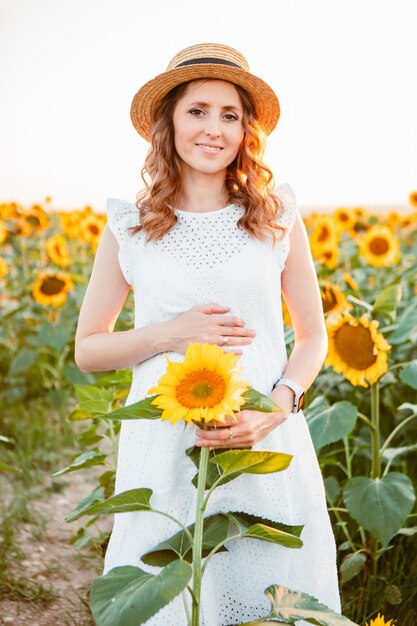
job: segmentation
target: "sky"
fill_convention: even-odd
[[[52,206],[64,209],[81,208],[88,204],[102,212],[107,197],[118,197],[133,201],[142,185],[140,173],[148,146],[130,122],[130,106],[134,95],[144,83],[165,70],[171,58],[181,49],[203,41],[224,43],[240,50],[249,61],[250,69],[273,87],[280,101],[281,115],[277,128],[269,137],[265,161],[272,168],[277,184],[287,182],[294,188],[301,210],[359,206],[407,209],[409,192],[417,189],[417,0],[281,0],[257,2],[228,0],[153,0],[0,0],[0,202],[16,201],[28,205],[52,195]]]

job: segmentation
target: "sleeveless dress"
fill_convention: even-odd
[[[134,290],[136,328],[172,319],[196,304],[215,303],[230,307],[230,313],[238,316],[257,333],[251,344],[239,347],[244,351],[237,364],[243,368],[242,377],[263,394],[270,394],[273,384],[283,375],[287,362],[281,302],[281,275],[289,249],[289,235],[297,214],[296,197],[290,185],[284,182],[274,190],[284,203],[284,212],[278,220],[287,230],[284,238],[272,245],[272,240],[261,242],[236,225],[245,209],[235,203],[212,212],[198,213],[174,209],[179,221],[161,240],[146,243],[144,231],[131,236],[127,227],[138,224],[139,214],[135,204],[111,197],[107,203],[108,224],[119,245],[119,261],[124,277]],[[215,490],[209,501],[206,515],[222,512],[241,511],[292,525],[303,525],[301,549],[292,549],[253,539],[238,539],[227,544],[228,551],[215,555],[208,565],[203,579],[201,609],[201,626],[223,626],[249,621],[268,614],[270,605],[263,592],[272,583],[310,594],[334,610],[340,611],[335,542],[327,509],[322,477],[304,414],[300,410],[252,448],[256,450],[273,450],[294,455],[289,468],[282,472],[266,475],[244,474]],[[196,468],[184,451],[195,443],[195,428],[180,421],[174,425],[158,420],[122,421],[115,493],[141,487],[152,488],[152,508],[167,512],[187,525],[194,523],[196,490],[191,483]],[[152,512],[117,513],[106,555],[104,572],[121,565],[135,565],[151,573],[159,573],[159,568],[143,564],[139,557],[180,530],[174,522]],[[133,379],[126,405],[142,399],[165,371],[167,362],[162,352],[133,367]],[[146,623],[153,626],[186,626],[186,620],[181,594]],[[183,361],[184,355],[169,351],[170,361]],[[303,619],[297,625],[308,625]]]

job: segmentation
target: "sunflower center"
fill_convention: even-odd
[[[204,369],[190,372],[181,382],[176,389],[176,397],[181,404],[189,408],[206,407],[212,407],[218,404],[224,398],[226,389],[224,378],[215,372]]]
[[[350,367],[359,370],[364,370],[372,366],[377,361],[377,355],[374,354],[374,343],[369,329],[362,326],[355,326],[348,324],[344,324],[341,328],[337,330],[334,338],[336,351],[341,359]]]
[[[45,295],[51,296],[59,294],[65,286],[65,281],[53,276],[45,278],[40,287],[40,291]]]
[[[94,224],[89,224],[88,228],[92,234],[97,235],[99,234],[99,228]]]
[[[333,289],[327,287],[324,291],[323,289],[321,294],[323,309],[324,313],[327,313],[333,309],[338,303],[336,295]]]
[[[330,231],[328,227],[326,226],[321,226],[321,228],[318,237],[318,241],[322,242],[327,240],[328,239],[330,235]]]
[[[40,220],[38,216],[32,214],[26,217],[26,221],[31,225],[36,227],[40,226]]]
[[[370,241],[369,246],[369,248],[371,252],[375,255],[383,255],[387,253],[389,249],[389,245],[386,239],[381,237],[375,237]]]

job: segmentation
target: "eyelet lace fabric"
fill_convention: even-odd
[[[272,246],[272,241],[261,242],[236,225],[244,209],[234,204],[208,213],[197,213],[175,210],[179,221],[160,241],[146,243],[143,231],[131,236],[127,228],[139,223],[139,213],[135,204],[111,197],[107,204],[108,224],[119,245],[119,263],[126,281],[134,288],[136,328],[173,319],[196,304],[215,303],[230,307],[228,314],[239,316],[257,334],[251,344],[243,346],[239,364],[243,369],[242,377],[262,393],[269,394],[274,383],[284,372],[287,362],[281,304],[281,276],[289,250],[289,237],[297,215],[296,197],[290,185],[285,183],[275,188],[285,207],[278,223],[287,229],[286,235]],[[251,539],[234,540],[227,545],[228,550],[216,555],[209,564],[203,578],[201,626],[226,626],[256,619],[269,613],[269,604],[263,591],[273,583],[308,593],[335,610],[340,610],[335,543],[326,504],[323,480],[304,415],[300,410],[253,447],[258,450],[273,450],[294,455],[289,468],[285,471],[263,476],[245,474],[215,490],[209,502],[207,515],[219,512],[242,511],[292,525],[304,525],[301,535],[304,544],[301,549],[291,549]],[[191,483],[196,469],[184,451],[195,444],[194,427],[151,420],[123,421],[120,433],[116,493],[139,487],[152,488],[152,508],[166,512],[188,525],[194,523],[196,490]],[[105,560],[105,572],[120,565],[134,565],[156,574],[160,569],[143,564],[140,556],[177,532],[178,528],[171,520],[150,512],[117,513]],[[166,369],[165,355],[161,353],[133,367],[133,379],[126,405],[145,397]],[[187,626],[181,595],[158,612],[148,623],[152,626]],[[170,361],[182,361],[184,355],[169,351]],[[298,626],[308,624],[300,619]]]

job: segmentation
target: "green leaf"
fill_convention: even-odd
[[[73,334],[73,323],[68,323],[60,322],[59,325],[52,325],[46,322],[39,328],[35,343],[39,346],[49,346],[57,352],[61,352],[64,347],[70,342]]]
[[[417,360],[414,360],[401,370],[400,377],[401,381],[413,389],[417,389]]]
[[[303,544],[302,540],[298,537],[263,524],[254,524],[241,536],[244,538],[254,538],[260,540],[278,544],[290,548],[301,548]]]
[[[65,519],[66,522],[71,522],[76,520],[80,518],[83,514],[83,512],[95,502],[102,502],[104,499],[104,487],[97,487],[87,496],[81,499],[78,503],[76,507]]]
[[[38,352],[34,350],[27,348],[22,348],[11,361],[9,371],[10,374],[14,375],[21,372],[27,371],[31,366],[37,360],[38,356]]]
[[[392,345],[399,345],[405,343],[410,343],[410,346],[417,344],[417,299],[414,298],[398,320],[395,325],[395,329],[388,339],[388,342]]]
[[[284,623],[293,624],[302,619],[310,623],[322,626],[359,626],[355,623],[321,603],[315,598],[305,593],[290,590],[286,588],[275,585],[271,585],[265,590],[265,594],[271,603],[271,614],[265,617],[277,618]],[[260,623],[255,621],[250,623],[254,625]]]
[[[106,460],[106,454],[98,450],[88,450],[75,458],[69,466],[65,468],[54,473],[53,476],[57,476],[93,466],[99,465],[103,465]]]
[[[179,558],[183,559],[191,564],[192,556],[191,546],[187,536],[183,530],[181,530],[170,538],[160,543],[153,549],[142,556],[140,560],[149,565],[158,566],[162,567]],[[220,513],[208,517],[204,519],[202,547],[202,554],[205,558],[214,547],[227,538],[230,524],[228,518],[224,515]],[[194,524],[187,527],[193,537],[195,525]],[[223,547],[218,551],[227,551],[227,548]]]
[[[75,384],[74,388],[77,399],[82,403],[88,401],[100,401],[111,402],[113,398],[112,391],[107,389],[98,387],[95,385],[89,385]]]
[[[240,450],[234,449],[222,453],[215,456],[208,461],[214,463],[222,468],[225,475],[246,473],[263,474],[272,473],[284,470],[288,467],[292,459],[292,455],[277,452],[265,451]]]
[[[130,387],[132,380],[132,370],[122,369],[124,370],[119,370],[105,376],[104,376],[95,382],[95,385],[101,387],[113,387],[126,386]]]
[[[214,482],[222,476],[223,472],[220,467],[214,464],[208,464],[206,478],[206,482],[205,489],[210,489]],[[186,453],[198,469],[199,468],[199,464],[201,452],[201,448],[197,446],[194,446],[186,450]],[[223,477],[219,485],[223,485],[226,483],[231,481],[238,476],[233,475]],[[197,488],[198,480],[198,471],[190,482]],[[209,459],[219,454],[219,451],[215,450],[209,450]]]
[[[363,568],[366,562],[366,556],[361,552],[355,552],[345,556],[340,566],[341,582],[343,584],[347,582],[356,576]]]
[[[265,412],[276,412],[281,410],[274,400],[273,400],[268,396],[260,392],[253,388],[249,388],[243,395],[245,402],[241,409],[242,410],[255,410]]]
[[[319,396],[313,400],[306,411],[306,417],[313,443],[316,451],[320,450],[324,446],[339,440],[350,433],[355,426],[357,417],[357,407],[346,401],[340,401],[329,405],[323,397]]]
[[[390,539],[396,534],[411,511],[415,500],[414,488],[410,479],[406,475],[396,472],[391,472],[381,478],[375,479],[361,476],[350,479],[347,483],[344,490],[344,502],[351,516],[361,525],[379,539],[382,545],[386,547]]]
[[[86,385],[94,383],[94,378],[93,374],[89,373],[83,372],[77,367],[75,363],[68,363],[63,370],[63,375],[65,380],[72,385],[77,384],[82,385]]]
[[[336,502],[337,499],[340,493],[340,486],[338,480],[333,476],[329,476],[324,479],[324,483],[327,499],[331,502]]]
[[[371,313],[374,314],[381,314],[387,316],[390,322],[393,323],[396,317],[396,309],[401,299],[401,284],[394,284],[386,287],[381,291],[373,305]]]
[[[412,444],[412,445],[388,448],[384,450],[383,455],[384,460],[391,461],[397,457],[403,456],[417,450],[417,444]]]
[[[136,567],[130,566],[116,567],[104,576],[99,577],[93,582],[90,601],[91,608],[95,622],[97,626],[138,626],[145,623],[162,608],[169,603],[184,590],[192,576],[192,568],[188,563],[181,561],[174,561],[156,575],[151,575]]]
[[[113,496],[99,503],[94,504],[83,510],[78,517],[86,515],[99,515],[112,514],[124,512],[140,511],[151,510],[150,499],[152,495],[153,491],[147,488],[138,488],[136,489],[132,489]]]
[[[100,417],[107,419],[123,420],[134,419],[157,419],[161,417],[162,413],[162,409],[160,409],[151,404],[151,402],[157,395],[146,397],[146,398],[140,401],[115,410]]]

